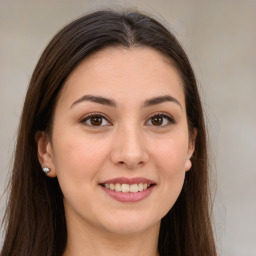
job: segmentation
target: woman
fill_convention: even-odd
[[[6,224],[6,234],[1,256],[30,255],[162,255],[216,255],[209,211],[209,194],[207,164],[206,136],[203,114],[195,78],[187,56],[173,35],[157,21],[137,12],[119,13],[111,11],[100,11],[85,16],[73,22],[60,31],[52,40],[42,55],[34,71],[26,97],[20,125],[12,176],[10,197],[5,217]]]

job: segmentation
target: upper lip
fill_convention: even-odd
[[[109,183],[116,184],[118,183],[123,184],[135,184],[146,183],[150,185],[155,184],[155,182],[153,182],[153,181],[143,177],[136,177],[132,178],[122,177],[118,177],[116,178],[110,179],[100,183],[101,184],[111,184]]]

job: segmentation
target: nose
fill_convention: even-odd
[[[111,153],[111,161],[116,165],[120,166],[124,166],[129,169],[135,169],[144,166],[149,159],[149,156],[147,150],[146,144],[142,133],[138,127],[127,127],[118,131],[114,139],[113,146]]]

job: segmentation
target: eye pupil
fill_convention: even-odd
[[[100,126],[102,123],[103,122],[102,117],[98,116],[94,116],[90,118],[90,121],[92,125],[96,126]]]
[[[156,116],[151,119],[152,124],[157,126],[162,125],[163,121],[163,118],[160,116]]]

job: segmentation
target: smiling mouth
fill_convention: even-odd
[[[143,177],[125,178],[127,177],[118,177],[113,179],[107,180],[99,184],[108,195],[114,199],[120,202],[125,203],[133,203],[141,201],[147,198],[152,192],[156,186],[157,184],[153,181]]]
[[[154,184],[143,183],[133,184],[127,184],[115,183],[117,184],[111,183],[105,183],[100,185],[104,186],[107,189],[118,192],[129,193],[134,193],[141,192],[148,189],[150,187],[154,185]]]

